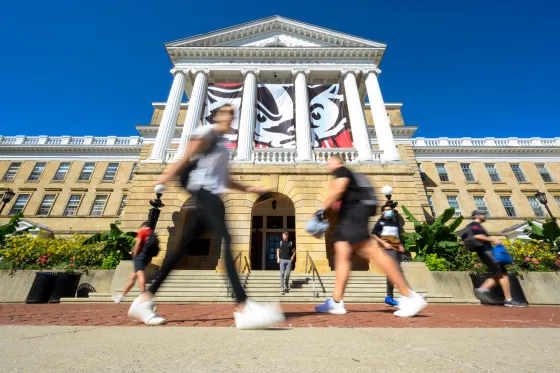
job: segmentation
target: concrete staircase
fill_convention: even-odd
[[[240,279],[248,294],[254,301],[278,301],[284,303],[315,303],[320,302],[325,298],[332,295],[335,279],[334,272],[320,275],[323,286],[315,276],[315,290],[313,290],[313,276],[309,274],[292,273],[290,278],[291,290],[284,295],[280,294],[279,271],[252,271],[248,274],[241,274]],[[171,273],[158,291],[157,298],[158,303],[232,303],[233,290],[228,287],[227,275],[212,271],[177,270]],[[386,290],[386,277],[368,272],[353,272],[347,287],[344,300],[348,303],[383,303]],[[88,298],[63,298],[61,302],[72,303],[111,302],[111,296],[107,293],[90,293]],[[428,294],[427,299],[429,303],[464,303],[460,300],[455,300],[451,295],[439,294]],[[133,289],[123,301],[130,302],[139,294],[138,289]],[[420,293],[426,293],[426,289],[414,289]],[[395,297],[400,295],[395,288]],[[118,292],[123,290],[117,287]]]

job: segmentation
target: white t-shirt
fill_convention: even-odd
[[[214,194],[221,194],[227,192],[227,187],[229,179],[229,152],[224,143],[222,135],[218,135],[218,142],[212,151],[206,155],[204,153],[198,154],[198,163],[196,168],[192,171],[188,181],[187,190],[192,191],[196,191],[203,188]],[[199,138],[204,137],[210,134],[214,127],[213,125],[204,125],[199,127],[192,133],[192,138]]]

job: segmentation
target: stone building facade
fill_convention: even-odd
[[[155,181],[164,168],[184,154],[191,132],[203,123],[209,87],[214,84],[243,84],[243,91],[238,116],[237,143],[231,150],[231,170],[233,179],[247,185],[262,185],[274,192],[272,200],[262,201],[255,195],[233,192],[225,195],[226,217],[232,236],[232,246],[240,268],[277,269],[274,252],[282,231],[289,230],[298,250],[295,271],[303,271],[310,258],[322,273],[334,268],[330,234],[319,240],[305,233],[305,223],[326,197],[330,177],[323,165],[331,154],[341,154],[352,168],[367,175],[380,192],[383,185],[393,186],[393,199],[405,206],[420,220],[429,219],[451,205],[467,217],[474,208],[487,208],[492,214],[487,227],[494,235],[526,218],[544,218],[542,208],[533,198],[537,191],[546,192],[552,212],[560,216],[560,138],[461,139],[413,137],[418,127],[405,125],[401,111],[402,104],[384,103],[377,79],[379,67],[386,45],[276,16],[166,44],[173,66],[173,82],[167,102],[154,104],[150,124],[136,126],[140,137],[0,136],[0,194],[11,188],[16,194],[0,214],[0,223],[7,221],[13,212],[22,211],[27,220],[47,226],[57,234],[89,234],[105,229],[116,220],[124,231],[135,230],[146,219]],[[263,84],[282,84],[293,87],[294,147],[259,147],[254,140],[260,120],[258,95]],[[307,88],[315,85],[333,85],[344,88],[344,112],[352,142],[350,148],[313,146],[314,125]],[[176,247],[182,221],[188,217],[187,194],[175,181],[162,196],[164,204],[157,227],[163,249],[155,263],[161,263],[167,251]],[[219,242],[206,235],[198,240],[182,264],[183,268],[223,270]],[[356,263],[356,268],[376,270],[367,263]],[[181,104],[184,92],[190,100]]]

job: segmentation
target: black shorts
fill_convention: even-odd
[[[349,242],[351,246],[353,246],[359,243],[370,239],[370,236],[368,226],[371,208],[367,206],[359,203],[348,208],[341,212],[340,219],[335,229],[333,237],[333,243],[340,242]]]
[[[494,275],[503,274],[507,274],[507,270],[505,266],[501,264],[496,261],[492,252],[492,248],[487,248],[476,251],[480,259],[489,269],[489,273]]]
[[[135,271],[133,272],[144,271],[146,266],[151,262],[151,258],[147,257],[145,253],[141,252],[133,258],[134,270]]]

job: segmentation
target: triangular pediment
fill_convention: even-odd
[[[189,47],[266,47],[285,47],[289,48],[308,47],[363,48],[386,49],[385,44],[369,40],[298,21],[278,16],[273,16],[262,19],[188,38],[166,43],[166,48]]]

